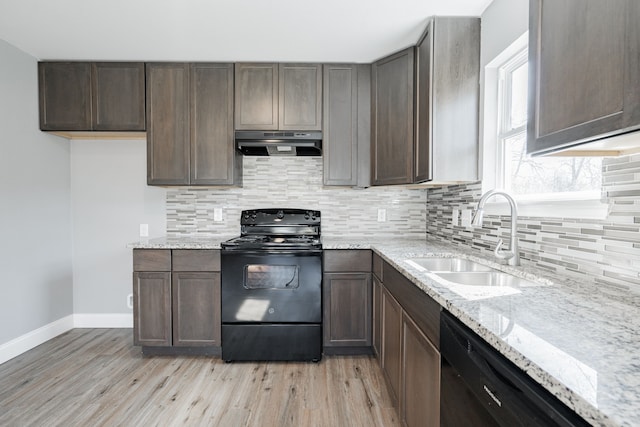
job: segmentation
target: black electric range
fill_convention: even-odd
[[[222,243],[222,358],[226,361],[252,361],[273,360],[320,361],[322,354],[322,246],[320,238],[320,221],[321,215],[319,211],[299,209],[257,209],[243,211],[241,215],[241,235]]]

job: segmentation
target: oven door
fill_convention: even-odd
[[[222,298],[222,322],[227,324],[236,323],[320,323],[322,319],[322,255],[320,251],[305,251],[284,253],[275,251],[223,251],[221,253],[222,270],[221,284]]]

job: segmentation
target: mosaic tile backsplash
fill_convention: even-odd
[[[244,157],[243,188],[176,188],[167,190],[167,235],[181,236],[238,235],[240,210],[265,207],[309,208],[322,211],[322,234],[328,237],[398,237],[419,238],[426,235],[429,240],[444,241],[475,249],[489,257],[500,237],[508,243],[510,217],[486,215],[483,228],[453,225],[451,219],[454,208],[460,212],[474,209],[481,195],[481,183],[425,189],[419,189],[394,186],[369,188],[362,190],[340,187],[326,187],[322,185],[322,159],[318,157]],[[601,291],[624,300],[631,292],[640,298],[640,155],[604,159],[602,197],[609,207],[609,214],[605,220],[562,218],[519,217],[518,232],[523,265],[535,266],[548,271],[565,274],[597,284]],[[386,208],[387,222],[377,222],[377,208]],[[222,208],[223,221],[214,222],[214,208]]]
[[[376,237],[424,237],[426,233],[426,190],[397,187],[385,187],[362,190],[340,187],[324,187],[322,183],[323,175],[322,157],[243,157],[243,188],[179,188],[167,190],[167,235],[236,235],[240,233],[240,212],[245,209],[282,207],[320,210],[322,214],[322,234],[327,237],[371,236]],[[219,222],[214,221],[214,208],[222,208],[223,220]],[[386,222],[377,222],[379,208],[386,209]]]
[[[605,220],[558,218],[518,217],[518,235],[523,265],[535,266],[546,270],[565,274],[597,284],[600,291],[622,299],[628,298],[631,292],[636,298],[640,297],[640,155],[603,159],[603,175],[602,198],[609,206],[609,213]],[[476,249],[489,257],[501,237],[508,246],[510,216],[485,215],[484,227],[452,225],[453,210],[465,211],[474,209],[481,195],[481,183],[429,189],[427,195],[427,240],[444,241]]]

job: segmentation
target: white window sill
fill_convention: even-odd
[[[606,219],[609,207],[607,203],[602,203],[598,193],[597,198],[592,194],[586,196],[583,194],[561,194],[563,195],[527,196],[516,196],[515,199],[517,203],[519,216],[533,217],[556,218],[595,219],[601,220]],[[510,215],[510,208],[507,202],[497,196],[494,201],[488,202],[485,206],[485,215]]]

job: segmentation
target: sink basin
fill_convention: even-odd
[[[541,286],[536,283],[529,280],[523,279],[507,273],[497,271],[481,272],[442,272],[436,273],[438,276],[450,282],[461,285],[474,286],[495,286],[499,287],[503,286],[515,288],[537,286]]]
[[[495,270],[492,268],[467,259],[461,258],[426,257],[422,258],[415,258],[406,260],[408,263],[419,269],[423,269],[432,272],[490,272]]]

